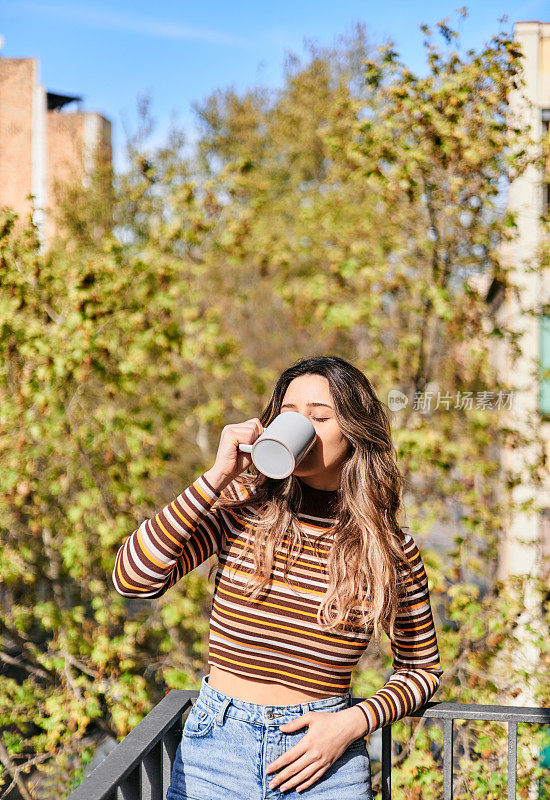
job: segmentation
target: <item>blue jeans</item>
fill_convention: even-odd
[[[185,721],[181,743],[177,750],[166,800],[270,800],[277,798],[316,800],[373,800],[369,754],[363,737],[355,740],[312,785],[297,793],[296,787],[281,791],[280,785],[273,789],[267,787],[279,770],[266,774],[266,767],[297,743],[307,732],[307,726],[293,732],[283,733],[278,726],[310,711],[336,712],[351,706],[351,692],[294,705],[268,706],[234,698],[210,687],[207,675],[202,678],[200,692]]]

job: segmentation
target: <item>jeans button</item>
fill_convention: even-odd
[[[270,709],[269,708],[266,712],[266,715],[269,719],[273,719],[274,717],[274,712]]]

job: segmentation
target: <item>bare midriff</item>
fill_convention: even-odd
[[[260,680],[244,677],[223,669],[215,665],[210,665],[210,671],[208,677],[208,684],[215,689],[234,698],[262,705],[290,705],[325,698],[334,695],[320,694],[309,691],[304,691],[287,686],[280,683]]]

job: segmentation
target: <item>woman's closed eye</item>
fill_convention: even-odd
[[[328,420],[328,418],[312,418],[316,421],[324,421]]]

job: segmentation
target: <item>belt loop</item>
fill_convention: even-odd
[[[302,703],[302,710],[304,714],[309,712],[311,710],[310,707],[310,702],[304,702],[306,703]]]
[[[224,721],[224,716],[227,708],[231,702],[231,697],[226,697],[223,701],[222,705],[216,717],[216,721],[219,725],[223,725]]]

